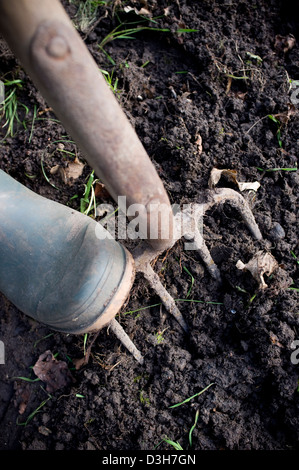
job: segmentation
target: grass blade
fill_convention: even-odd
[[[187,403],[196,397],[200,395],[210,388],[211,386],[215,384],[216,383],[212,383],[210,384],[199,392],[190,397],[183,401],[174,405],[173,405],[168,408],[174,408],[182,405]]]
[[[199,415],[199,410],[197,410],[195,415],[195,419],[194,423],[189,432],[189,442],[191,448],[192,446],[192,434],[197,424],[198,419]]]
[[[180,444],[179,442],[175,442],[167,438],[163,438],[163,441],[169,444],[174,447],[175,450],[183,450],[183,449]]]
[[[40,410],[40,409],[53,397],[49,395],[49,397],[42,402],[27,418],[25,422],[19,423],[17,420],[17,424],[21,426],[27,426],[27,425],[34,417]]]

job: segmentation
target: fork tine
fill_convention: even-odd
[[[175,303],[175,301],[162,284],[159,277],[152,268],[149,263],[141,268],[141,271],[149,283],[152,288],[161,299],[167,310],[171,313],[181,326],[186,333],[188,333],[189,329],[185,320],[183,316]]]

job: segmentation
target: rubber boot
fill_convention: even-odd
[[[128,296],[134,277],[134,266],[132,257],[126,249],[116,241],[108,237],[104,238],[108,233],[101,225],[89,217],[65,206],[38,195],[22,185],[0,170],[0,291],[22,312],[55,330],[68,333],[82,333],[99,329],[108,324],[118,312]]]

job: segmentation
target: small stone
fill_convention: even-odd
[[[279,223],[275,223],[271,231],[270,230],[270,235],[273,239],[277,240],[282,239],[285,237],[285,232],[283,228]]]

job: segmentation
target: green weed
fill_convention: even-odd
[[[199,392],[190,397],[183,401],[174,405],[170,406],[170,408],[174,408],[180,406],[189,402],[196,397],[200,395],[206,391],[213,385],[215,385],[215,383],[210,383],[210,384]],[[183,450],[179,442],[176,442],[166,437],[164,437],[160,443],[156,446],[156,448],[163,442],[165,442],[175,448],[175,450]],[[188,437],[189,439],[189,446],[192,447],[192,435],[195,428],[197,424],[199,416],[199,410],[197,410],[195,416],[194,424],[192,426],[189,431]]]
[[[32,118],[30,134],[29,138],[29,142],[30,144],[33,136],[34,129],[34,125],[36,120],[37,114],[37,107],[38,106],[34,105],[33,118]]]
[[[131,28],[126,28],[127,25],[137,24],[136,22],[134,23],[121,23],[112,30],[111,32],[106,35],[99,45],[99,48],[103,49],[108,43],[117,39],[135,39],[135,35],[141,31],[162,32],[171,32],[170,28],[160,28],[145,26],[139,26]],[[178,28],[176,32],[178,34],[196,32],[199,30],[193,29],[188,29]]]
[[[86,1],[78,0],[68,0],[73,4],[79,7],[74,18],[74,25],[84,33],[88,32],[89,29],[97,19],[99,7],[106,6],[111,2],[103,0],[84,0]]]
[[[197,424],[199,415],[199,410],[197,410],[195,415],[195,419],[194,423],[189,432],[189,444],[191,448],[192,446],[192,435],[195,428]]]
[[[292,250],[291,253],[292,257],[296,260],[297,264],[299,264],[299,259],[298,258]]]
[[[213,385],[215,385],[215,383],[210,383],[210,384],[199,392],[195,394],[181,402],[171,406],[168,408],[175,408],[180,406],[189,402],[193,399],[202,394],[206,391]]]
[[[191,284],[188,290],[186,297],[188,298],[193,288],[195,280],[193,276],[189,270],[184,266],[183,267],[184,271],[190,276],[191,280]]]
[[[167,443],[173,447],[174,447],[175,450],[183,450],[183,449],[180,444],[181,443],[177,442],[171,440],[166,437],[161,440]]]
[[[293,287],[289,287],[288,290],[293,290],[291,291],[299,292],[299,288]]]
[[[86,333],[84,334],[83,345],[83,349],[84,355],[85,357],[87,350],[86,352],[86,348],[88,337],[88,333]]]
[[[282,171],[289,172],[298,171],[298,169],[297,167],[283,168],[274,168],[264,169],[256,166],[257,170],[264,172],[271,172]]]
[[[168,28],[161,28],[146,26],[142,26],[139,24],[149,20],[145,18],[140,20],[137,22],[132,22],[124,23],[122,22],[118,25],[109,33],[104,37],[98,46],[100,50],[104,53],[112,64],[115,65],[115,63],[111,56],[104,50],[107,44],[113,41],[121,39],[126,40],[130,39],[131,40],[135,39],[136,35],[137,34],[143,31],[160,32],[164,32],[168,33],[172,31]],[[195,32],[199,31],[195,29],[182,28],[178,28],[176,32],[178,34],[188,33]],[[154,18],[150,20],[154,22]],[[137,24],[139,26],[133,26]]]
[[[261,57],[257,55],[253,54],[252,53],[247,51],[246,54],[250,59],[256,60],[258,65],[260,65],[263,61]]]
[[[118,89],[118,77],[114,78],[114,69],[109,73],[108,71],[101,69],[100,69],[106,81],[106,82],[114,94],[120,93],[122,91]]]
[[[223,305],[223,303],[222,302],[206,301],[194,299],[175,299],[174,298],[175,302],[189,302],[205,304],[219,305]],[[136,313],[146,309],[151,308],[162,305],[162,302],[158,303],[147,306],[141,307],[137,309],[124,312],[123,315],[127,315]]]
[[[41,408],[46,405],[46,403],[53,397],[49,394],[48,393],[48,398],[42,401],[40,405],[30,414],[24,422],[20,423],[19,423],[17,418],[17,425],[23,426],[27,426],[28,424],[34,417],[39,411],[40,413]]]
[[[80,212],[86,214],[84,215],[89,215],[89,214],[93,208],[94,212],[94,215],[96,215],[96,204],[94,188],[94,184],[96,181],[94,175],[94,171],[92,171],[88,179],[87,184],[84,184],[85,188],[83,196],[80,200]]]
[[[50,334],[46,335],[39,339],[35,342],[33,347],[36,348],[37,345],[42,341],[49,338],[50,337],[54,335],[54,333],[48,333]]]
[[[20,376],[16,376],[18,377],[13,377],[12,379],[16,380],[16,379],[25,381],[30,383],[34,383],[40,381],[40,379],[38,378],[33,379],[26,377]]]
[[[163,337],[164,332],[168,329],[168,327],[166,328],[161,331],[156,332],[155,334],[157,342],[157,344],[161,344],[164,340],[164,335]]]
[[[41,156],[41,168],[43,175],[45,179],[51,186],[57,190],[59,190],[59,188],[57,187],[50,181],[48,176],[47,175],[44,164],[44,160],[45,156],[47,153],[48,152],[44,151]]]
[[[165,437],[161,439],[163,440],[155,447],[157,448],[163,442],[165,442],[170,445],[176,450],[184,450],[179,442],[177,440],[176,442],[170,439],[166,436]],[[189,437],[189,446],[192,447],[192,435],[195,428],[197,424],[199,415],[199,410],[197,410],[195,416],[195,418],[194,423],[190,429],[188,437]]]
[[[1,128],[6,128],[6,134],[4,139],[8,136],[14,137],[15,133],[15,130],[18,124],[20,124],[26,129],[25,119],[29,111],[28,107],[24,104],[19,101],[18,96],[18,90],[21,90],[23,87],[23,81],[19,79],[11,80],[12,81],[7,80],[3,82],[5,89],[5,98],[1,106],[0,115],[5,118],[5,122]],[[25,117],[20,118],[21,110],[25,111]]]
[[[279,120],[274,116],[272,115],[268,115],[268,118],[274,122],[276,124],[277,128],[277,132],[276,132],[278,143],[280,148],[282,148],[283,144],[282,145],[281,134],[281,124]]]
[[[140,391],[139,396],[139,397],[141,404],[146,405],[150,405],[150,401],[149,398],[144,395],[144,391]]]

